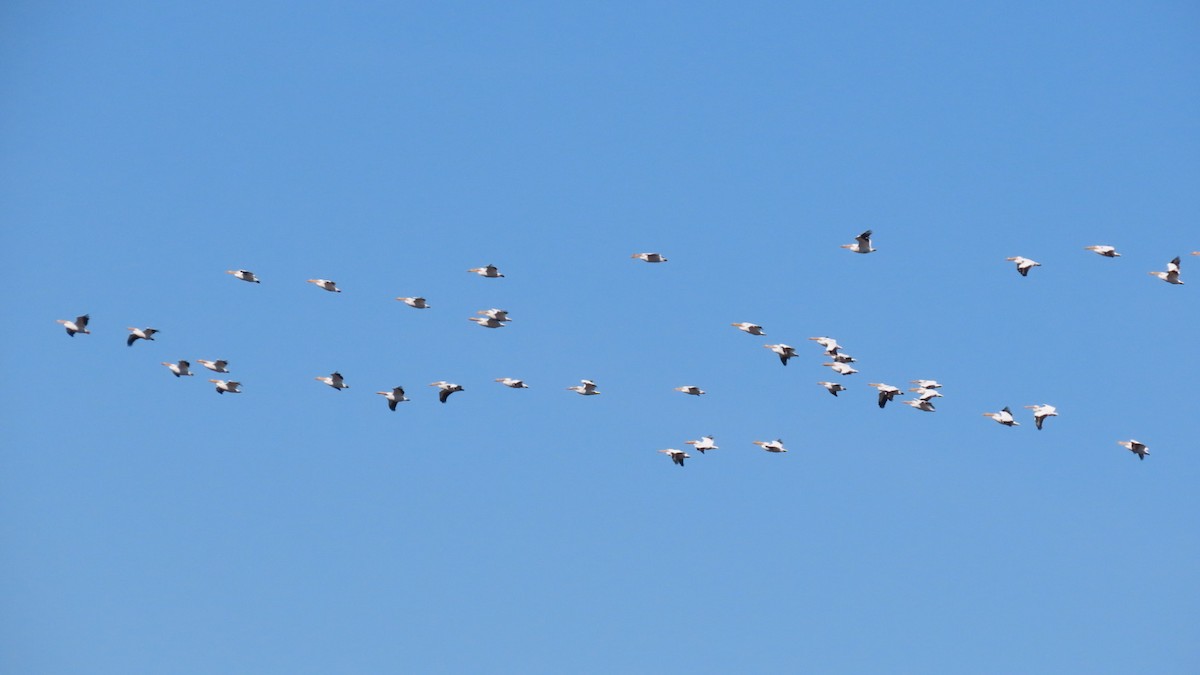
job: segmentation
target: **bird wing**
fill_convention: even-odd
[[[439,401],[444,404],[453,390],[442,388],[439,393]]]
[[[136,335],[131,333],[127,338],[126,342],[127,346],[131,346],[138,338]]]
[[[85,314],[76,318],[74,322],[78,328],[82,329],[86,327],[90,319],[89,315]]]
[[[394,399],[388,399],[388,406],[391,411],[395,411],[397,406],[398,401]]]
[[[399,401],[400,400],[405,399],[405,392],[403,387],[394,387],[393,390],[393,394],[395,398]]]
[[[336,387],[343,385],[343,376],[338,372],[333,372],[330,377],[332,385]]]
[[[870,238],[872,234],[872,230],[868,230],[857,236],[856,240],[860,247],[865,250],[870,248]]]

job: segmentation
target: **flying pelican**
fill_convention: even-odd
[[[488,278],[498,278],[506,276],[499,272],[498,268],[493,265],[489,264],[483,267],[481,267],[468,269],[467,271]]]
[[[981,415],[989,417],[1000,424],[1011,427],[1020,425],[1015,421],[1009,408],[1007,406],[999,412],[995,413],[984,413]]]
[[[1016,263],[1017,270],[1023,277],[1028,275],[1029,270],[1037,266],[1041,266],[1041,264],[1033,260],[1019,256],[1005,258],[1007,261]]]
[[[931,400],[915,399],[908,399],[901,402],[918,410],[930,412],[936,412],[935,408]]]
[[[247,282],[260,283],[260,281],[253,272],[246,270],[227,270],[226,273],[232,275],[236,278]]]
[[[586,380],[581,380],[581,384],[566,388],[570,390],[586,396],[593,395],[597,395],[602,393],[596,390],[596,385],[593,381],[584,379]]]
[[[1124,447],[1134,453],[1138,455],[1140,460],[1144,460],[1145,456],[1149,454],[1148,446],[1138,441],[1132,439],[1128,441],[1118,441],[1117,444]]]
[[[231,393],[242,393],[240,389],[241,383],[234,381],[229,381],[214,379],[210,379],[209,381],[216,384],[215,388],[218,394]]]
[[[1041,430],[1045,419],[1050,416],[1058,416],[1055,406],[1044,404],[1042,405],[1027,405],[1026,408],[1033,410],[1035,421],[1035,425],[1038,430]]]
[[[780,343],[781,344],[772,344],[764,345],[764,348],[768,348],[774,353],[778,355],[783,365],[786,366],[789,359],[796,356],[794,348],[788,345]]]
[[[493,308],[491,309],[477,311],[476,314],[501,322],[507,322],[511,320],[508,316],[508,311],[500,309]]]
[[[868,230],[856,237],[856,243],[841,245],[841,248],[847,249],[857,253],[866,254],[878,250],[871,246],[870,238],[872,234],[872,230]]]
[[[760,446],[764,451],[775,453],[784,453],[788,451],[785,448],[781,439],[777,439],[774,441],[765,442],[761,441],[753,441],[753,444]]]
[[[439,387],[439,401],[444,404],[453,392],[464,391],[463,387],[457,384],[444,381],[436,381],[428,386]]]
[[[696,386],[688,385],[686,386],[677,387],[673,390],[687,394],[699,396],[707,393]]]
[[[830,367],[833,371],[845,376],[859,372],[848,364],[839,362],[832,362],[830,363],[823,363],[822,366]]]
[[[162,365],[166,366],[177,378],[181,376],[191,376],[195,375],[189,370],[191,364],[186,360],[180,360],[176,363],[166,362],[162,362]]]
[[[707,435],[698,440],[689,440],[684,442],[687,444],[692,445],[694,449],[704,454],[707,450],[720,449],[715,443],[715,438],[711,435]]]
[[[340,293],[341,291],[336,285],[334,281],[323,279],[308,279],[307,282],[315,285],[327,291]]]
[[[503,384],[505,386],[512,388],[528,388],[528,387],[523,380],[519,379],[504,377],[506,378],[498,378],[493,381]]]
[[[1090,250],[1102,256],[1111,258],[1120,257],[1121,254],[1112,246],[1106,245],[1096,245],[1094,246],[1089,246],[1085,247],[1085,250]]]
[[[376,393],[385,397],[388,403],[389,410],[395,411],[398,403],[411,400],[405,396],[405,393],[403,387],[395,387],[390,391],[381,391]]]
[[[142,329],[131,327],[127,328],[132,333],[126,338],[127,346],[132,346],[136,340],[141,339],[150,341],[154,341],[153,335],[159,331],[157,329],[149,328]]]
[[[1149,272],[1150,276],[1155,276],[1164,281],[1170,284],[1181,285],[1185,284],[1179,279],[1180,273],[1180,257],[1178,256],[1168,263],[1166,272]]]
[[[55,321],[63,325],[68,335],[73,338],[76,333],[90,334],[90,331],[86,328],[90,319],[89,315],[85,314],[77,317],[74,321],[60,320]]]
[[[669,260],[658,253],[636,253],[630,256],[635,259],[639,259],[649,263],[657,263],[666,262]]]
[[[659,453],[663,453],[670,457],[673,462],[681,467],[684,466],[684,460],[691,457],[682,450],[670,448],[670,449],[657,450]]]
[[[496,319],[488,317],[468,317],[468,320],[472,321],[485,328],[500,328],[505,326],[505,323]]]
[[[833,396],[837,397],[839,391],[845,391],[847,388],[840,384],[826,381],[822,381],[817,383],[827,389]]]
[[[431,308],[427,303],[425,298],[421,297],[397,297],[396,300],[402,302],[411,307],[419,309]]]
[[[875,387],[878,391],[878,405],[882,410],[887,403],[893,400],[895,396],[902,395],[902,390],[894,386],[882,383],[868,383],[868,386]]]
[[[824,348],[827,355],[832,356],[836,355],[841,348],[836,339],[828,337],[810,337],[809,340],[816,342]]]
[[[343,377],[340,373],[335,371],[330,376],[324,377],[315,377],[314,379],[322,382],[340,391],[341,390],[350,387],[344,384]]]
[[[918,400],[924,401],[928,401],[938,397],[943,397],[943,395],[935,389],[931,388],[918,387],[916,388],[910,388],[909,391],[918,394]]]
[[[852,363],[856,362],[856,359],[850,355],[846,353],[840,351],[832,356],[833,360],[840,363]]]
[[[925,379],[910,380],[910,383],[915,384],[918,388],[927,389],[937,389],[943,386],[935,380]]]
[[[742,331],[752,335],[765,335],[762,326],[747,322],[742,322],[738,323],[731,323],[730,325]]]
[[[224,360],[218,360],[212,361],[201,359],[197,359],[198,362],[206,368],[218,373],[226,373],[230,372],[227,370],[228,362]]]

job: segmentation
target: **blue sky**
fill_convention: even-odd
[[[207,4],[203,5],[16,3],[0,9],[0,218],[7,283],[0,494],[0,665],[23,673],[634,672],[1196,672],[1198,423],[1192,403],[1200,258],[1185,257],[1180,288],[1146,275],[1199,247],[1200,14],[1192,3],[789,4],[650,3]],[[935,415],[876,403],[867,382],[901,383],[934,377],[946,385]],[[244,394],[216,396],[205,372],[177,381],[160,361],[226,358]],[[813,335],[835,335],[860,362],[837,400],[814,383],[831,377]],[[679,468],[655,452],[711,432],[722,447]],[[512,325],[489,332],[465,321],[489,306],[509,309]],[[68,339],[53,320],[91,313],[93,334]],[[869,227],[879,252],[863,257],[837,248]],[[399,385],[414,399],[392,414],[373,392]],[[156,342],[124,347],[126,325],[160,328]],[[1022,406],[1038,402],[1060,409],[1039,433]],[[467,388],[442,406],[427,383],[445,378]],[[1008,430],[979,415],[1009,405],[1023,426]],[[784,369],[763,343],[792,343],[801,354]],[[1004,258],[1018,254],[1044,263],[1025,279]],[[312,379],[337,369],[352,388],[338,393]],[[1132,436],[1152,448],[1144,463],[1115,444]],[[603,395],[583,398],[563,388],[593,378]],[[791,452],[770,456],[750,443],[779,437]],[[485,280],[464,271],[490,262],[508,276]],[[1124,256],[1110,261],[1081,249],[1114,243]],[[393,298],[423,294],[434,308],[414,311]],[[262,285],[242,284],[223,271],[254,269]],[[765,339],[728,327],[739,320],[763,324]],[[317,276],[338,281],[336,296],[303,282]],[[664,252],[662,266],[629,260],[638,251]],[[507,390],[493,378],[523,377],[531,389]],[[710,392],[697,399],[671,390],[687,383]]]

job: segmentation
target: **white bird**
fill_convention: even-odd
[[[910,392],[918,393],[918,400],[924,401],[928,401],[938,397],[943,397],[943,395],[935,389],[931,388],[918,387],[909,389]]]
[[[341,390],[349,387],[349,385],[344,384],[343,376],[338,372],[334,371],[330,376],[324,377],[315,377],[314,379],[322,382],[340,391]]]
[[[999,412],[995,413],[984,413],[981,415],[989,417],[1000,424],[1011,427],[1020,425],[1015,421],[1009,408],[1007,406]]]
[[[1149,274],[1171,284],[1180,285],[1185,284],[1180,279],[1180,257],[1178,256],[1168,263],[1166,272],[1149,272]]]
[[[1035,425],[1038,430],[1041,430],[1045,419],[1050,416],[1058,416],[1055,406],[1044,404],[1042,405],[1027,405],[1026,408],[1033,410],[1035,421]]]
[[[871,246],[870,238],[872,234],[872,230],[868,230],[856,237],[856,243],[841,245],[841,248],[847,249],[857,253],[866,254],[878,250]]]
[[[838,396],[838,392],[847,390],[847,388],[840,384],[826,381],[822,381],[817,383],[825,388],[834,396]]]
[[[190,363],[186,360],[180,360],[176,363],[166,362],[162,362],[162,365],[166,366],[177,378],[181,376],[191,376],[195,375],[190,370]]]
[[[690,458],[690,455],[681,450],[671,448],[669,449],[658,450],[659,453],[666,454],[676,464],[680,466],[684,466],[684,460]]]
[[[943,386],[935,380],[925,379],[910,380],[910,383],[915,384],[918,388],[927,389],[937,389]]]
[[[894,386],[883,383],[868,383],[868,386],[875,387],[878,391],[878,405],[881,409],[885,407],[887,403],[893,400],[895,396],[902,395],[902,390]]]
[[[457,384],[444,381],[438,381],[428,385],[440,388],[439,389],[439,400],[441,403],[445,403],[450,395],[455,392],[464,391],[464,388]]]
[[[742,331],[752,335],[765,335],[762,326],[747,322],[742,322],[738,323],[731,323],[730,325]]]
[[[1145,456],[1149,454],[1148,446],[1138,441],[1132,439],[1128,441],[1118,441],[1117,444],[1124,447],[1134,453],[1138,455],[1140,460],[1144,460]]]
[[[507,322],[511,320],[508,316],[508,311],[500,309],[493,308],[491,309],[477,311],[476,314],[502,322]]]
[[[831,356],[836,355],[841,348],[836,339],[828,337],[810,337],[809,340],[816,342],[824,348],[826,354]]]
[[[774,441],[765,442],[761,441],[753,441],[753,444],[760,446],[764,451],[775,453],[784,453],[788,451],[785,448],[781,439],[777,439]]]
[[[833,361],[841,363],[852,363],[856,362],[856,359],[850,355],[844,352],[839,351],[838,353],[832,355]]]
[[[684,442],[687,444],[692,445],[694,449],[704,454],[707,450],[720,449],[715,443],[715,439],[712,435],[707,435],[698,440],[690,440]]]
[[[931,400],[915,399],[911,399],[907,400],[903,400],[902,403],[910,406],[918,410],[930,412],[936,412],[935,408]]]
[[[224,360],[218,360],[212,361],[201,359],[197,359],[198,362],[206,368],[217,373],[226,373],[230,372],[227,370],[228,362]]]
[[[772,344],[764,345],[764,348],[768,348],[780,358],[781,363],[785,366],[787,365],[789,359],[796,356],[794,348],[788,345],[780,343],[781,344]]]
[[[334,281],[323,279],[308,279],[307,282],[315,285],[327,291],[340,293],[341,291],[336,285]]]
[[[649,263],[657,263],[666,262],[669,260],[658,253],[636,253],[630,256],[635,259],[639,259]]]
[[[398,403],[401,402],[410,401],[405,395],[404,387],[395,387],[390,391],[381,391],[376,393],[385,397],[388,403],[389,410],[395,411]]]
[[[574,391],[582,395],[597,395],[602,393],[596,390],[596,385],[593,381],[584,379],[586,380],[581,380],[581,384],[567,388],[567,390]]]
[[[677,387],[673,390],[687,394],[699,396],[707,393],[698,387],[691,385],[687,385],[685,386]]]
[[[427,303],[425,298],[421,297],[397,297],[396,300],[402,302],[411,307],[419,309],[431,308]]]
[[[90,331],[86,328],[90,319],[89,315],[86,314],[76,317],[74,321],[60,320],[55,321],[63,325],[68,335],[73,338],[76,333],[90,334]]]
[[[504,377],[506,378],[498,378],[493,381],[503,384],[505,386],[512,388],[528,388],[528,387],[523,380],[519,379]]]
[[[157,329],[149,328],[142,329],[131,327],[127,329],[132,332],[127,338],[127,346],[132,346],[136,340],[141,339],[143,340],[154,341],[153,335],[159,331]]]
[[[215,388],[218,394],[231,393],[242,393],[240,389],[241,383],[234,381],[229,381],[214,379],[210,379],[209,381],[216,384]]]
[[[1028,275],[1028,272],[1034,267],[1041,266],[1041,264],[1033,260],[1019,256],[1005,258],[1007,261],[1016,263],[1017,270],[1023,277]]]
[[[468,269],[467,271],[488,278],[499,278],[505,276],[493,265],[489,264],[483,267],[481,267]]]
[[[1102,256],[1111,258],[1120,257],[1121,254],[1116,251],[1115,247],[1107,245],[1096,245],[1085,247],[1085,250],[1090,250]]]
[[[468,317],[468,320],[472,321],[485,328],[500,328],[505,326],[505,323],[496,319],[488,317]]]
[[[834,371],[844,376],[859,372],[848,364],[839,362],[822,363],[822,366],[829,367]]]
[[[226,273],[232,275],[236,278],[247,282],[260,283],[260,281],[253,272],[246,270],[227,270]]]

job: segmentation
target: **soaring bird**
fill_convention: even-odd
[[[589,395],[597,395],[602,393],[596,390],[596,385],[593,381],[584,379],[586,380],[580,380],[582,384],[566,388],[568,390],[574,391],[582,395],[588,396]]]
[[[217,373],[226,373],[230,372],[227,370],[228,362],[224,360],[219,360],[211,361],[203,359],[197,359],[198,362],[206,368]]]
[[[499,272],[498,268],[493,265],[489,264],[485,266],[468,269],[468,272],[477,274],[477,275],[489,278],[498,278],[506,276]]]
[[[910,380],[910,383],[915,384],[918,388],[927,389],[937,389],[943,386],[935,380],[925,379]]]
[[[505,386],[512,388],[529,388],[524,381],[520,379],[504,377],[506,378],[498,378],[493,381],[503,384]]]
[[[405,393],[403,387],[395,387],[390,391],[381,391],[376,393],[385,397],[388,403],[389,410],[395,411],[398,403],[411,400],[405,396]]]
[[[1112,246],[1106,245],[1085,246],[1085,250],[1090,250],[1102,256],[1111,258],[1120,257],[1121,254]]]
[[[699,388],[699,387],[691,385],[687,385],[685,386],[677,387],[673,390],[687,394],[699,396],[707,393]]]
[[[153,335],[159,331],[157,329],[149,328],[142,329],[131,327],[127,329],[132,332],[126,339],[127,346],[132,346],[136,340],[141,339],[143,340],[154,341]]]
[[[1000,424],[1011,427],[1020,425],[1015,421],[1009,408],[1007,406],[999,412],[995,413],[984,413],[981,415],[989,417]]]
[[[314,379],[322,382],[340,391],[341,390],[349,387],[349,385],[344,384],[343,376],[338,372],[334,371],[330,376],[324,377],[315,377]]]
[[[826,381],[822,381],[817,383],[825,388],[834,396],[838,396],[838,392],[847,390],[847,388],[840,384]]]
[[[439,400],[441,403],[445,403],[450,395],[455,392],[464,391],[463,387],[457,384],[444,381],[436,381],[428,386],[439,387]]]
[[[684,466],[684,460],[691,457],[683,451],[678,449],[669,448],[669,449],[658,450],[659,453],[666,454],[676,464],[680,466]]]
[[[781,344],[772,344],[764,345],[764,348],[770,349],[773,353],[777,354],[782,364],[786,366],[789,359],[796,356],[794,348],[788,345],[780,343]]]
[[[472,321],[485,328],[500,328],[505,326],[505,323],[496,319],[488,317],[468,317],[468,320]]]
[[[742,331],[752,335],[765,335],[762,326],[747,322],[742,322],[738,323],[731,323],[730,325]]]
[[[1180,279],[1180,257],[1178,256],[1168,263],[1166,272],[1149,272],[1149,274],[1171,284],[1180,285],[1185,284]]]
[[[1148,446],[1138,441],[1132,439],[1128,441],[1118,441],[1117,444],[1124,447],[1134,453],[1138,455],[1140,460],[1144,460],[1145,456],[1149,454]]]
[[[825,363],[821,364],[826,367],[830,367],[833,371],[845,376],[859,372],[848,364],[834,361],[836,362]]]
[[[684,442],[687,444],[692,445],[694,449],[704,454],[707,450],[720,449],[715,443],[715,438],[711,435],[707,435],[698,440],[689,440]]]
[[[477,311],[476,314],[501,322],[507,322],[511,320],[508,316],[508,311],[500,309],[493,308],[491,309]]]
[[[397,297],[396,300],[402,302],[411,307],[419,309],[431,308],[427,303],[425,298],[421,297]]]
[[[90,331],[86,328],[90,319],[89,315],[87,314],[76,317],[74,321],[60,320],[55,321],[63,325],[68,335],[73,338],[76,333],[90,334]]]
[[[872,230],[868,230],[856,237],[856,243],[841,245],[841,248],[847,249],[857,253],[866,254],[878,250],[871,246],[870,238],[872,234]]]
[[[777,439],[774,441],[765,442],[761,441],[753,441],[753,444],[760,446],[764,451],[775,453],[784,453],[788,451],[785,448],[781,439]]]
[[[1042,405],[1027,405],[1026,408],[1033,410],[1036,428],[1041,431],[1045,418],[1052,416],[1058,416],[1055,406],[1044,404]]]
[[[658,253],[648,252],[650,253],[636,253],[631,255],[631,258],[642,260],[649,263],[657,263],[666,262],[669,260]]]
[[[937,412],[931,400],[917,399],[908,399],[901,402],[918,410],[929,412]]]
[[[816,342],[824,348],[827,355],[832,356],[836,355],[841,348],[836,339],[829,337],[810,337],[809,340]]]
[[[215,383],[216,387],[215,388],[218,394],[231,393],[242,393],[240,389],[241,383],[234,381],[229,381],[214,379],[209,379],[210,382]]]
[[[162,362],[162,365],[166,366],[177,378],[181,376],[191,376],[195,375],[190,370],[190,363],[186,360],[180,360],[176,363],[166,362]]]
[[[260,283],[260,281],[253,272],[246,270],[227,270],[226,273],[232,275],[236,278],[247,282]]]
[[[1005,258],[1007,261],[1016,263],[1016,269],[1023,277],[1028,275],[1030,269],[1037,266],[1041,266],[1041,264],[1033,260],[1019,256]]]
[[[833,361],[841,363],[852,363],[856,362],[856,359],[850,355],[844,352],[839,351],[838,353],[832,355]]]
[[[869,386],[875,387],[878,391],[878,405],[881,409],[885,407],[887,403],[891,401],[898,395],[902,395],[902,390],[894,386],[882,383],[868,383]]]
[[[336,285],[334,281],[323,279],[308,279],[307,282],[315,285],[327,291],[340,293],[341,291]]]
[[[917,393],[918,400],[925,401],[929,401],[934,398],[943,397],[943,395],[934,388],[916,387],[918,388],[910,388],[909,391],[912,392]]]

